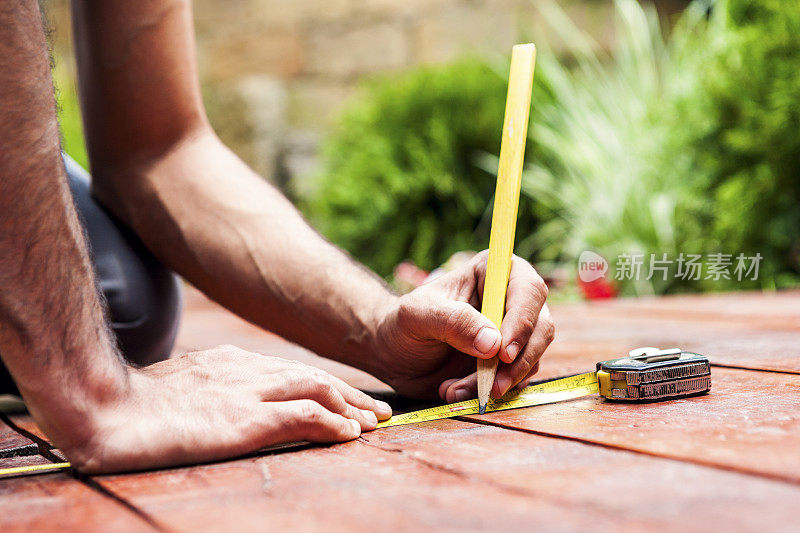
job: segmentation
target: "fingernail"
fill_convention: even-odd
[[[510,360],[510,362],[513,362],[519,352],[520,348],[518,343],[515,342],[506,347],[506,351],[508,356]]]
[[[376,401],[377,407],[381,414],[381,416],[390,417],[392,414],[392,410],[391,406],[387,403],[382,401]]]
[[[373,424],[377,424],[377,417],[375,413],[369,410],[361,410],[368,423]]]
[[[454,390],[454,396],[455,402],[461,402],[470,399],[471,394],[467,389],[459,388]]]
[[[474,348],[483,354],[489,353],[495,345],[500,340],[500,334],[497,330],[490,327],[483,327],[476,336],[474,340]]]
[[[355,420],[351,419],[349,419],[350,424],[357,435],[361,435],[361,427],[359,422]]]

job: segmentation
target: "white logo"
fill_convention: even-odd
[[[596,253],[591,251],[583,251],[579,257],[579,269],[578,274],[581,281],[588,283],[601,278],[605,275],[609,268],[608,263],[603,257]]]

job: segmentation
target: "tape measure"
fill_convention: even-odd
[[[532,385],[517,391],[511,391],[500,399],[488,401],[486,412],[498,411],[553,403],[586,396],[597,393],[611,401],[647,402],[686,397],[707,393],[711,386],[710,364],[706,356],[677,349],[640,348],[630,352],[629,356],[597,363],[597,371],[560,378]],[[377,428],[382,428],[475,414],[479,412],[478,398],[460,402],[397,415],[385,421],[378,423]],[[0,469],[0,476],[6,476],[63,470],[71,467],[70,463],[65,462]]]
[[[67,469],[71,467],[71,463],[67,462],[60,463],[50,463],[8,468],[0,469],[0,476],[9,476],[39,472],[47,472]]]
[[[611,401],[647,402],[686,397],[707,393],[711,386],[710,364],[706,356],[674,348],[666,350],[648,347],[634,350],[627,357],[599,362],[596,371],[562,378],[532,385],[517,391],[511,391],[500,399],[488,401],[486,412],[505,410],[553,403],[586,396],[597,393]],[[377,428],[389,427],[480,413],[478,399],[464,401],[398,415],[378,424]]]

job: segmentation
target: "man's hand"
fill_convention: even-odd
[[[491,394],[496,399],[515,386],[525,384],[538,370],[538,361],[554,336],[554,325],[545,302],[548,291],[543,280],[528,262],[518,257],[513,257],[506,299],[506,313],[500,329],[478,311],[482,298],[488,252],[484,250],[459,270],[444,275],[403,296],[385,318],[379,329],[379,352],[385,373],[382,377],[401,394],[425,398],[438,388],[440,397],[447,402],[463,401],[477,396],[476,358],[490,358],[498,355],[501,361]]]
[[[377,420],[391,417],[391,409],[387,404],[375,400],[325,372],[298,362],[247,352],[232,346],[223,346],[212,350],[195,352],[138,370],[132,369],[127,394],[93,416],[93,438],[64,451],[78,468],[87,472],[133,470],[214,460],[255,451],[266,446],[297,441],[324,442],[349,441],[375,428]]]

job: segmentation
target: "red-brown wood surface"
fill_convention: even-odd
[[[0,458],[5,457],[23,454],[27,455],[32,450],[36,449],[36,444],[30,439],[19,433],[7,425],[4,421],[0,420]]]
[[[0,480],[0,531],[6,532],[59,531],[151,531],[155,529],[133,511],[94,488],[75,479],[67,473],[53,473],[33,476],[23,476]],[[30,465],[32,461],[20,461],[16,466]]]
[[[482,417],[472,416],[466,418],[478,422],[566,437],[667,457],[787,480],[800,484],[800,376],[795,375],[716,368],[712,370],[712,391],[706,396],[643,404],[620,403],[605,400],[597,396],[531,408],[491,413]]]
[[[712,393],[703,397],[644,405],[616,404],[593,397],[539,407],[377,430],[352,443],[272,453],[218,463],[143,473],[75,478],[70,472],[0,480],[0,530],[221,530],[261,531],[282,528],[301,531],[420,530],[669,530],[792,531],[794,503],[800,500],[800,419],[800,293],[795,293],[694,296],[553,305],[558,338],[542,362],[540,375],[544,378],[591,370],[596,361],[619,356],[638,345],[678,346],[708,354],[716,364],[743,368],[714,367]],[[187,292],[187,310],[178,341],[180,351],[230,342],[254,351],[294,358],[320,366],[362,388],[386,392],[387,386],[360,371],[324,360],[240,320],[191,290]],[[36,442],[0,423],[0,466],[43,463],[48,459],[31,451],[46,438],[28,416],[18,415],[8,418]],[[11,457],[12,448],[28,455]]]
[[[552,359],[553,352],[562,349],[571,354],[589,351],[596,360],[624,355],[630,348],[640,346],[677,347],[707,355],[714,364],[755,369],[800,373],[800,291],[773,294],[741,293],[699,296],[676,296],[660,298],[611,300],[599,302],[558,305],[552,307],[557,330],[557,340],[547,359]]]
[[[185,532],[203,528],[210,516],[204,510],[212,506],[219,514],[214,520],[234,521],[241,530],[261,530],[265,525],[315,530],[352,531],[385,528],[389,530],[527,530],[535,528],[574,530],[620,530],[678,526],[689,531],[703,531],[710,523],[722,528],[745,527],[783,528],[783,510],[800,497],[800,487],[695,465],[459,421],[445,420],[422,425],[381,429],[356,442],[187,469],[97,478],[100,483],[161,522]]]

